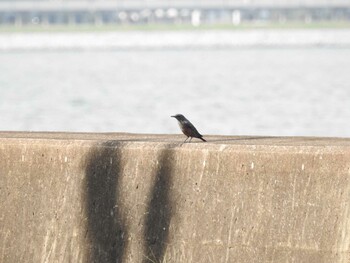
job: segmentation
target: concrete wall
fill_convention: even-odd
[[[183,136],[177,135],[84,134],[36,133],[0,133],[0,262],[220,262],[339,262],[348,263],[350,259],[350,139],[234,137],[207,137],[208,143],[197,142],[182,144]]]

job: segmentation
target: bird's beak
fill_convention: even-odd
[[[175,118],[175,116],[170,116],[173,117]]]

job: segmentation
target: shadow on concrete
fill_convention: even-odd
[[[108,141],[97,146],[90,151],[87,161],[86,172],[86,209],[88,225],[88,231],[87,235],[90,243],[90,262],[121,263],[125,261],[125,257],[128,233],[127,225],[122,214],[122,205],[120,201],[120,182],[122,174],[121,159],[121,152],[120,147],[123,142],[119,141]],[[168,239],[170,223],[173,209],[174,209],[170,194],[173,170],[172,166],[173,160],[173,148],[178,146],[178,144],[170,144],[165,147],[157,158],[159,162],[159,166],[152,181],[153,181],[149,194],[149,200],[147,204],[143,235],[144,243],[144,262],[162,262],[166,251]]]
[[[115,141],[108,141],[96,147],[90,152],[87,160],[86,173],[86,206],[88,226],[88,236],[90,243],[90,262],[101,263],[99,262],[114,263],[120,263],[123,261],[125,248],[126,244],[127,230],[118,205],[119,199],[119,189],[121,168],[120,165],[120,151],[118,147],[119,142]]]
[[[173,148],[177,146],[176,144],[174,145],[169,145],[161,152],[161,156],[159,158],[159,167],[156,173],[153,186],[150,192],[151,194],[147,207],[147,215],[145,221],[144,233],[145,243],[145,258],[144,262],[163,262],[168,242],[169,229],[170,223],[175,207],[170,194],[172,182],[173,170]]]

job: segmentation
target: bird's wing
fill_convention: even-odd
[[[201,135],[197,130],[193,124],[191,122],[187,121],[183,124],[186,126],[186,130],[190,130],[191,135],[189,136],[194,137],[200,137]]]

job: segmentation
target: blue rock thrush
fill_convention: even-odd
[[[182,131],[187,137],[184,143],[186,142],[189,137],[190,139],[189,143],[191,141],[193,137],[196,138],[200,139],[205,142],[207,141],[203,138],[203,137],[197,130],[192,123],[188,120],[181,114],[177,114],[173,116],[170,116],[176,118],[180,127],[180,128]]]

